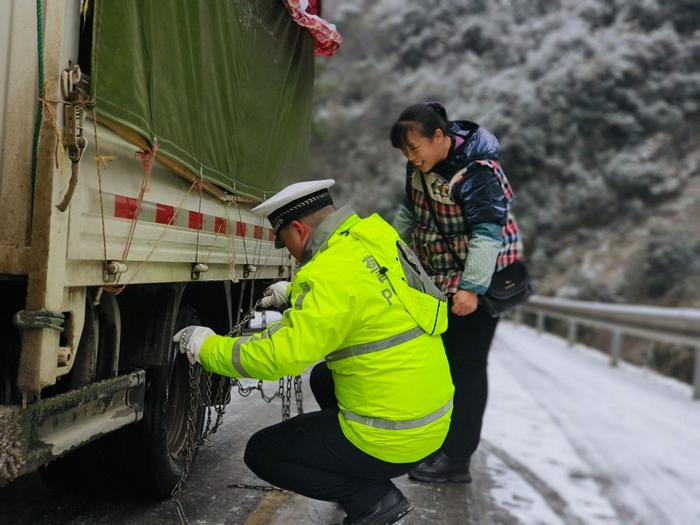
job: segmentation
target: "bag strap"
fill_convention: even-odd
[[[451,241],[446,234],[439,220],[433,207],[432,202],[425,179],[424,174],[419,171],[425,198],[431,217],[448,249],[457,262],[464,268],[465,263],[457,253]]]

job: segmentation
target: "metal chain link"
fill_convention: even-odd
[[[243,397],[247,397],[254,391],[259,391],[263,401],[270,403],[277,398],[282,399],[282,420],[290,419],[291,405],[291,393],[293,387],[298,415],[303,414],[303,397],[301,376],[288,376],[279,380],[278,389],[273,395],[266,395],[263,389],[263,380],[258,381],[255,385],[245,386],[236,378],[219,377],[216,393],[212,398],[212,374],[204,372],[200,364],[189,364],[189,393],[185,447],[185,463],[181,477],[171,492],[176,504],[181,523],[186,525],[188,521],[178,497],[184,488],[185,483],[190,474],[197,449],[204,444],[208,444],[210,436],[217,432],[225,414],[225,410],[231,399],[232,387],[236,387],[238,394]],[[232,337],[239,336],[244,328],[255,315],[256,310],[260,303],[259,299],[229,332],[227,336]],[[201,434],[197,439],[200,407],[206,405],[206,421],[203,426]],[[203,372],[206,377],[206,395],[203,399],[201,385]],[[216,414],[216,419],[212,426],[212,409]]]
[[[233,326],[229,332],[226,335],[230,337],[238,336],[242,333],[243,329],[248,323],[248,322],[254,318],[256,309],[258,308],[262,299],[260,299],[252,305],[248,311],[243,316],[237,324]]]
[[[285,379],[283,378],[279,380],[279,389],[281,393],[282,407],[281,406],[282,416],[282,420],[288,420],[290,417],[290,409],[291,387],[291,376],[286,376],[286,386],[285,383]]]
[[[294,387],[295,397],[297,409],[297,415],[300,415],[304,413],[303,404],[302,377],[298,375],[294,377]]]
[[[202,367],[198,365],[189,365],[189,397],[187,411],[187,425],[185,443],[185,463],[181,477],[173,489],[171,495],[176,498],[176,502],[181,519],[185,523],[187,523],[179,501],[177,497],[182,491],[185,481],[188,477],[192,466],[195,452],[198,445],[196,441],[197,433],[198,411],[202,401],[201,396],[201,390],[199,386],[201,381]]]

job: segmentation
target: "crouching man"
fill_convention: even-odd
[[[292,418],[259,431],[247,443],[244,459],[248,467],[264,481],[307,497],[339,503],[347,513],[344,524],[393,524],[411,509],[408,501],[390,479],[407,473],[441,446],[448,430],[452,408],[453,387],[441,337],[447,325],[447,303],[395,230],[377,215],[362,219],[347,207],[335,210],[328,189],[334,183],[333,179],[293,184],[252,210],[268,218],[276,232],[277,247],[285,247],[302,264],[291,283],[273,284],[268,302],[286,307],[282,320],[247,338],[218,336],[205,327],[187,327],[174,336],[182,351],[209,371],[230,377],[275,380],[286,375],[297,375],[316,362],[309,382],[321,410]]]

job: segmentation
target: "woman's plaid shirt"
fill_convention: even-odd
[[[438,287],[445,293],[456,293],[463,270],[463,266],[455,260],[432,219],[422,186],[420,170],[414,169],[410,179],[409,196],[418,225],[414,233],[414,245],[421,262]],[[436,174],[427,173],[425,179],[435,213],[456,252],[464,262],[467,257],[470,226],[465,219],[462,207],[455,203],[449,195],[450,183]],[[494,271],[498,271],[518,260],[522,253],[522,244],[518,226],[509,210],[506,224],[502,227],[503,247],[499,253]],[[499,162],[494,160],[480,160],[473,163],[489,167],[497,178],[509,204],[513,198],[513,191]],[[458,184],[460,180],[453,180],[452,184]],[[464,172],[468,173],[469,165]]]

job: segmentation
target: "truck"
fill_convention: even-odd
[[[293,21],[281,0],[168,0],[8,0],[0,3],[0,38],[3,42],[0,108],[0,408],[0,486],[28,472],[53,469],[62,476],[95,459],[81,454],[94,450],[145,483],[154,494],[167,496],[186,472],[188,431],[187,407],[193,387],[188,363],[172,341],[173,334],[186,325],[203,324],[225,335],[271,281],[290,277],[293,267],[289,252],[274,247],[274,233],[267,221],[250,213],[253,206],[291,182],[304,179],[309,144],[314,66],[312,37]],[[206,395],[197,409],[196,432],[201,432],[204,409],[215,401]]]

